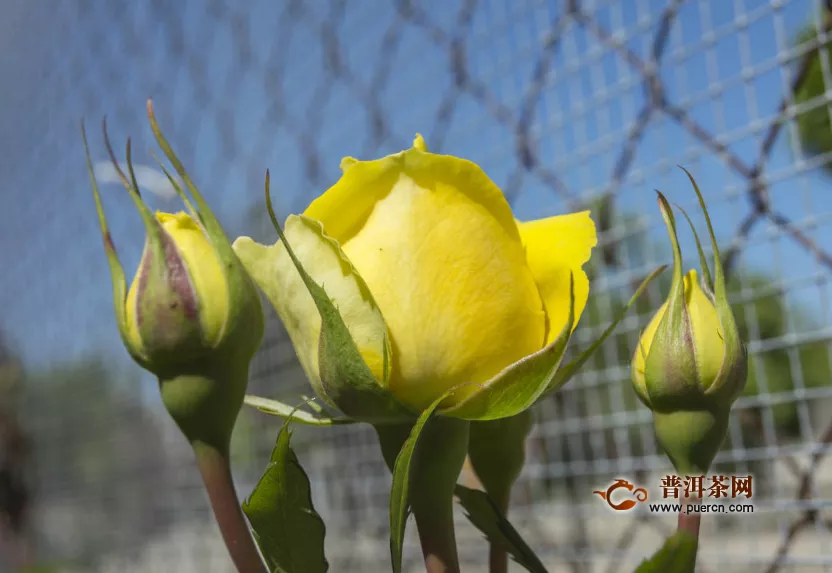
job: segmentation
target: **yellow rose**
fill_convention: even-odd
[[[385,377],[384,345],[389,343],[387,388],[402,402],[418,410],[426,407],[450,388],[465,383],[483,384],[507,367],[536,352],[559,336],[569,316],[570,272],[574,278],[575,324],[586,303],[590,284],[582,269],[597,241],[593,222],[587,211],[523,223],[516,221],[502,192],[475,163],[456,157],[429,153],[419,135],[411,149],[373,161],[343,160],[341,180],[310,204],[302,216],[290,216],[285,225],[285,236],[303,266],[336,304],[365,362],[379,381]],[[304,369],[318,391],[321,387],[318,359],[321,322],[314,303],[280,241],[268,248],[241,236],[233,245],[239,256],[274,305],[288,331]],[[477,389],[472,386],[452,396],[442,405],[450,406]],[[373,316],[386,325],[386,330],[373,323]],[[363,285],[344,277],[359,276]]]

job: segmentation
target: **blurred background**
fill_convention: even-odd
[[[0,571],[12,571],[11,557],[70,572],[231,572],[188,448],[160,406],[155,380],[131,363],[116,334],[109,279],[84,162],[79,120],[85,118],[112,233],[128,275],[135,269],[144,240],[140,219],[107,162],[98,122],[106,115],[116,148],[130,135],[142,185],[154,208],[180,208],[154,165],[144,105],[151,95],[163,129],[230,234],[275,241],[262,201],[263,177],[269,167],[280,218],[297,211],[337,180],[340,157],[374,158],[409,147],[415,132],[423,133],[430,149],[475,160],[503,188],[521,221],[590,207],[602,237],[591,263],[592,296],[572,346],[584,347],[602,331],[649,270],[671,260],[653,189],[660,189],[705,228],[689,183],[677,163],[692,170],[709,204],[730,279],[732,301],[750,352],[751,374],[714,472],[754,476],[754,515],[704,516],[699,568],[707,572],[832,572],[832,364],[830,360],[832,244],[832,74],[826,6],[822,0],[395,0],[324,0],[38,1],[0,1],[0,385]],[[535,410],[538,423],[528,443],[529,462],[516,488],[510,518],[552,572],[629,572],[671,532],[675,518],[639,512],[612,515],[592,492],[619,476],[653,486],[671,469],[655,444],[649,412],[638,404],[629,382],[629,363],[639,333],[664,298],[668,276],[655,283],[581,375]],[[327,557],[337,573],[388,571],[387,513],[389,477],[369,428],[297,429],[294,443],[312,481],[315,505],[327,521]],[[309,391],[281,324],[269,306],[267,337],[253,369],[250,392],[295,402]],[[234,438],[234,465],[241,497],[249,494],[265,466],[281,422],[245,408]],[[467,571],[480,571],[486,544],[460,514],[458,536]],[[411,525],[404,559],[412,572],[422,567]],[[691,234],[680,226],[687,267],[698,263]]]

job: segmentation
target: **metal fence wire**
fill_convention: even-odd
[[[341,156],[372,158],[407,148],[418,131],[432,150],[473,159],[502,187],[521,221],[590,207],[601,237],[590,267],[593,291],[573,345],[583,347],[603,330],[643,276],[670,257],[653,190],[657,187],[693,215],[699,210],[679,163],[695,175],[712,212],[730,276],[731,298],[751,356],[749,383],[732,416],[728,440],[716,460],[715,473],[754,475],[754,513],[704,515],[700,556],[701,572],[832,572],[832,459],[832,365],[830,361],[832,242],[832,136],[829,106],[832,91],[826,6],[820,0],[398,0],[391,2],[331,0],[204,0],[116,2],[5,2],[0,27],[0,239],[0,328],[3,332],[0,396],[5,440],[13,426],[26,436],[26,450],[0,446],[1,459],[18,462],[32,499],[24,528],[15,532],[1,519],[5,554],[19,541],[38,559],[80,572],[231,571],[188,450],[161,409],[154,382],[130,363],[116,335],[108,276],[89,191],[78,124],[108,117],[113,142],[131,136],[153,204],[166,211],[177,207],[153,176],[150,135],[142,110],[150,95],[169,139],[232,236],[246,233],[266,242],[276,240],[263,214],[262,179],[269,167],[280,213],[297,212],[336,180]],[[629,383],[629,363],[639,333],[663,299],[667,283],[657,282],[579,377],[538,407],[525,470],[516,487],[510,518],[552,572],[628,572],[656,548],[673,527],[673,517],[641,511],[613,515],[591,492],[619,477],[656,487],[671,468],[656,446],[649,413],[639,405]],[[295,429],[295,445],[312,481],[315,504],[327,521],[327,554],[333,571],[387,571],[387,473],[368,428]],[[309,392],[283,329],[270,309],[267,337],[252,371],[251,393],[288,399]],[[112,178],[100,137],[91,141],[111,227],[125,267],[135,268],[143,241],[140,220]],[[263,469],[280,421],[245,409],[233,445],[240,493],[247,496]],[[485,543],[459,513],[458,537],[466,571],[480,571]],[[406,566],[418,572],[420,560],[411,526],[406,545]],[[689,266],[697,261],[691,236],[682,245]]]

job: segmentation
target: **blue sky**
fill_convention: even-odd
[[[499,185],[505,185],[516,166],[513,134],[467,93],[457,97],[449,122],[437,126],[436,115],[452,83],[447,50],[410,21],[401,25],[387,44],[381,43],[395,15],[387,3],[351,2],[333,30],[320,25],[332,11],[328,2],[309,2],[304,16],[285,18],[275,2],[247,0],[219,13],[194,0],[178,2],[180,13],[161,12],[142,1],[89,13],[67,2],[54,10],[35,3],[12,7],[0,41],[0,70],[14,88],[0,93],[0,135],[4,158],[0,165],[0,239],[4,245],[0,283],[0,326],[28,364],[45,364],[99,350],[122,361],[126,356],[115,331],[109,282],[84,164],[78,121],[85,116],[95,160],[106,158],[97,122],[108,114],[111,138],[120,151],[128,134],[133,137],[136,162],[150,163],[151,136],[144,117],[144,100],[152,95],[163,129],[230,232],[238,232],[252,204],[261,199],[263,172],[271,168],[273,189],[281,214],[299,210],[336,180],[342,155],[372,158],[408,147],[416,131],[425,134],[429,148],[443,131],[442,151],[477,161]],[[661,71],[670,98],[708,131],[721,136],[737,156],[751,164],[784,92],[792,64],[780,60],[800,28],[815,18],[816,0],[736,1],[685,2],[673,28]],[[536,106],[532,126],[541,163],[555,171],[572,192],[586,196],[606,189],[625,136],[644,101],[639,73],[574,22],[566,31]],[[744,197],[745,181],[674,122],[660,113],[651,123],[617,197],[621,210],[643,215],[657,241],[664,237],[655,203],[654,187],[694,212],[692,189],[675,165],[682,162],[695,174],[712,212],[720,241],[726,246],[751,208]],[[468,69],[496,100],[515,112],[520,108],[546,30],[561,9],[560,2],[486,0],[480,3],[466,35]],[[764,223],[757,226],[740,260],[742,267],[764,271],[790,281],[790,303],[802,305],[815,319],[814,328],[830,328],[828,275],[805,250]],[[797,224],[817,223],[805,232],[832,250],[830,179],[792,153],[789,128],[783,129],[768,165],[773,205]],[[618,2],[584,2],[599,24],[619,36],[639,56],[647,54],[664,1],[630,0]],[[140,221],[122,188],[105,184],[102,190],[115,241],[128,275],[132,275],[144,240]],[[561,199],[533,176],[528,176],[513,206],[520,220],[555,215],[565,209]],[[391,135],[375,148],[371,144],[365,93],[379,71],[386,69],[388,79],[375,96]],[[321,161],[322,176],[315,182],[305,177],[304,156],[297,128],[313,120],[319,127],[312,142]],[[334,37],[349,80],[327,81],[322,36]],[[459,2],[417,2],[440,28],[451,34]],[[686,232],[682,244],[691,265],[696,261],[692,241]],[[149,198],[153,206],[171,211],[177,205]],[[276,119],[269,112],[278,102],[284,114]],[[820,287],[808,280],[819,272],[825,277]],[[316,90],[323,81],[331,86],[324,93]]]

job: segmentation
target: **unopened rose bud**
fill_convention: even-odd
[[[720,260],[718,247],[704,202],[695,181],[690,177],[705,215],[713,248],[714,262],[714,278],[713,282],[698,236],[696,238],[703,274],[700,280],[695,269],[683,275],[682,259],[672,211],[664,196],[658,192],[659,205],[670,236],[674,258],[673,276],[668,299],[657,312],[640,338],[632,363],[632,382],[637,395],[654,412],[654,423],[658,440],[679,471],[707,471],[726,435],[729,411],[733,403],[743,390],[747,375],[747,355],[727,298],[724,274]]]
[[[159,378],[163,402],[189,441],[209,444],[221,450],[226,449],[246,388],[249,363],[260,345],[264,328],[263,315],[257,288],[233,250],[218,221],[161,134],[149,106],[150,122],[158,142],[190,192],[193,201],[169,174],[170,180],[189,212],[153,214],[142,201],[131,162],[129,140],[127,148],[127,176],[120,169],[107,142],[111,158],[141,216],[147,233],[141,261],[129,290],[108,230],[95,180],[91,171],[94,195],[113,284],[116,320],[125,348],[139,364]]]
[[[147,360],[149,369],[155,372],[173,369],[192,361],[207,358],[223,341],[232,303],[225,271],[216,248],[201,225],[187,214],[182,212],[175,214],[157,213],[156,218],[161,227],[148,237],[139,268],[127,295],[125,314],[128,336],[133,349]],[[160,254],[164,259],[156,260]]]
[[[722,331],[715,305],[703,289],[696,270],[691,268],[683,278],[683,311],[686,317],[679,332],[673,334],[664,329],[664,336],[681,338],[682,348],[678,348],[671,340],[666,340],[663,351],[669,354],[681,353],[694,355],[694,363],[691,369],[687,356],[683,356],[681,370],[672,370],[672,356],[665,363],[670,372],[652,372],[654,398],[659,401],[672,401],[678,396],[673,388],[668,387],[667,381],[678,383],[679,387],[691,386],[703,392],[711,388],[718,378],[725,358],[725,348]],[[647,406],[652,405],[645,375],[646,363],[662,320],[667,312],[669,302],[665,302],[656,313],[641,336],[632,364],[632,376],[635,390]]]

